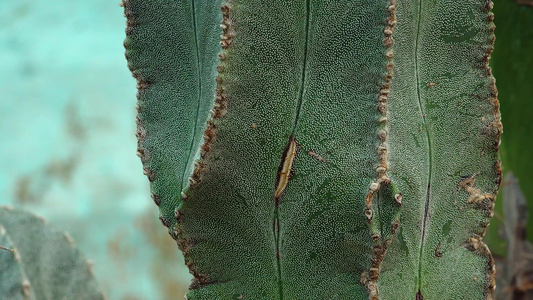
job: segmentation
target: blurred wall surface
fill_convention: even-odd
[[[55,227],[70,232],[80,248],[93,263],[96,277],[109,299],[181,299],[191,279],[175,244],[158,220],[158,211],[149,196],[148,180],[143,176],[140,160],[136,157],[135,120],[135,82],[128,71],[122,43],[124,38],[125,19],[118,0],[0,0],[0,204],[22,208],[47,218]]]

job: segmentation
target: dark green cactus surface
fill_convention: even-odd
[[[125,0],[124,4],[127,23],[125,47],[128,65],[138,83],[138,150],[163,222],[183,252],[194,279],[186,298],[192,299],[490,299],[494,286],[493,259],[481,238],[490,219],[500,179],[500,170],[497,153],[501,128],[496,92],[488,63],[494,39],[490,0],[453,1],[335,0],[151,0]]]
[[[5,207],[0,207],[0,245],[14,251],[0,250],[0,299],[55,299],[85,299],[96,300],[104,298],[94,278],[91,268],[86,260],[76,247],[72,239],[66,233],[52,229],[44,220],[28,213]]]

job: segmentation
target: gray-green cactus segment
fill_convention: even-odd
[[[190,187],[178,211],[176,232],[187,263],[196,279],[187,295],[188,299],[364,299],[368,297],[360,275],[371,267],[374,246],[364,212],[365,198],[371,184],[377,177],[375,169],[378,165],[378,119],[377,100],[387,74],[387,63],[384,30],[387,25],[389,1],[283,1],[231,0],[224,7],[223,55],[219,68],[217,93],[222,96],[221,109],[210,122],[207,135],[214,136],[210,149],[200,163],[204,167],[199,176],[199,183]],[[292,166],[293,174],[284,190],[279,187],[284,181],[284,162]],[[382,201],[395,202],[390,193],[383,193]]]
[[[29,280],[24,272],[20,258],[18,253],[7,251],[3,249],[0,249],[0,294],[2,299],[24,300],[35,299],[34,295],[29,284]],[[0,245],[8,249],[12,249],[16,246],[14,244],[7,234],[6,230],[0,225]]]
[[[385,257],[378,285],[383,299],[413,299],[418,295],[418,299],[488,299],[494,287],[493,260],[481,238],[492,215],[493,203],[500,181],[500,166],[497,153],[501,128],[496,91],[488,63],[494,40],[490,1],[464,1],[440,0],[436,1],[398,1],[397,26],[394,35],[395,68],[389,103],[389,147],[390,175],[403,193],[402,226]]]
[[[17,263],[20,267],[21,278],[27,280],[22,283],[22,299],[104,299],[103,295],[99,289],[91,270],[86,260],[73,243],[72,239],[63,232],[52,229],[41,219],[31,214],[5,207],[0,207],[0,229],[4,228],[6,234],[0,240],[8,240],[8,246],[15,250],[15,254],[4,250],[0,251],[0,279],[5,275],[4,270],[13,270],[14,273],[7,272],[9,276],[14,276],[9,280],[0,281],[0,295],[4,296],[12,286],[11,280],[19,280],[17,268],[10,263]]]
[[[187,188],[190,175],[194,166],[194,160],[198,158],[207,119],[215,97],[215,83],[217,56],[220,50],[220,25],[222,17],[220,10],[221,0],[137,1],[123,1],[127,22],[127,37],[124,43],[129,67],[138,82],[138,153],[142,160],[145,172],[151,182],[151,188],[154,200],[160,207],[162,222],[171,228],[175,222],[175,209],[181,202],[181,192]]]

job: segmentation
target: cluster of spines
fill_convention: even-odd
[[[393,59],[394,53],[392,48],[394,43],[392,37],[396,22],[395,12],[396,10],[396,0],[390,0],[388,8],[388,16],[386,25],[383,31],[385,37],[383,43],[386,49],[385,55],[387,60],[386,67],[386,72],[384,78],[384,82],[380,88],[377,100],[377,109],[380,115],[377,120],[378,126],[377,136],[380,143],[377,148],[378,164],[376,168],[377,178],[371,185],[365,199],[365,216],[370,224],[373,218],[372,203],[372,199],[374,195],[380,188],[381,184],[391,183],[387,175],[388,165],[387,154],[388,150],[387,139],[388,133],[387,120],[388,122],[387,113],[388,110],[387,105],[393,74]],[[401,195],[397,194],[395,198],[401,205]]]
[[[475,205],[479,209],[486,211],[487,221],[481,224],[481,230],[473,234],[466,242],[466,247],[476,253],[488,260],[485,282],[486,292],[485,299],[492,299],[492,295],[495,288],[495,269],[494,260],[489,249],[482,239],[490,222],[490,218],[494,215],[494,203],[498,189],[501,183],[501,162],[497,161],[494,166],[494,172],[496,175],[496,180],[497,188],[491,193],[483,193],[472,185],[475,183],[474,177],[468,178],[460,183],[460,188],[464,188],[469,195],[467,203]],[[494,3],[490,0],[485,0],[481,10],[487,14],[486,21],[488,25],[489,38],[487,42],[487,48],[481,60],[481,69],[485,72],[484,76],[488,77],[491,80],[488,100],[492,106],[493,122],[489,123],[483,133],[493,137],[492,149],[493,153],[497,153],[499,148],[502,129],[501,117],[499,110],[499,103],[497,97],[497,91],[494,78],[489,64],[489,60],[494,47],[495,36],[494,15],[491,11]]]
[[[390,180],[387,175],[388,166],[387,153],[388,149],[387,140],[388,132],[387,119],[387,104],[393,76],[393,55],[394,57],[393,46],[394,42],[392,37],[396,23],[396,0],[390,0],[387,8],[388,14],[385,27],[383,31],[384,37],[383,44],[386,50],[385,54],[387,62],[385,68],[386,70],[383,83],[379,91],[377,101],[377,108],[379,115],[377,120],[378,126],[377,136],[379,140],[379,144],[377,148],[378,164],[375,170],[377,174],[375,181],[371,183],[369,190],[365,198],[365,208],[364,213],[367,220],[371,225],[374,215],[372,208],[372,200],[375,194],[383,184],[390,184]],[[386,251],[391,242],[390,238],[384,241],[380,235],[375,233],[371,236],[374,243],[373,250],[373,257],[371,260],[371,266],[368,272],[364,271],[360,280],[365,286],[369,294],[369,299],[374,300],[378,300],[378,290],[377,283],[380,273],[380,266]],[[398,229],[399,223],[395,220],[391,225],[391,231],[394,233]],[[401,194],[395,194],[395,201],[401,206]]]

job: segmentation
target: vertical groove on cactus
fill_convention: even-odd
[[[294,160],[296,157],[297,147],[297,143],[294,137],[298,123],[304,100],[304,95],[306,88],[307,72],[308,63],[309,33],[311,13],[311,0],[305,0],[305,13],[303,46],[301,80],[299,85],[299,89],[294,116],[294,122],[286,150],[284,151],[278,171],[276,189],[274,194],[275,202],[273,226],[275,243],[276,259],[278,274],[279,299],[283,299],[283,283],[282,263],[280,257],[280,246],[281,241],[280,236],[280,216],[279,211],[284,192],[288,184],[293,171]]]
[[[423,1],[420,0],[418,4],[418,13],[416,19],[416,33],[414,50],[415,54],[414,62],[416,78],[416,92],[418,103],[419,114],[422,119],[422,125],[425,132],[425,141],[427,144],[427,160],[428,164],[427,169],[427,187],[426,187],[423,218],[421,225],[421,240],[418,251],[419,253],[418,259],[419,263],[418,268],[418,286],[421,286],[422,270],[423,243],[424,243],[426,236],[426,231],[428,219],[430,197],[431,193],[431,179],[433,163],[432,162],[432,145],[425,113],[424,114],[420,87],[421,83],[420,76],[419,62],[420,40],[420,32],[422,21],[421,22],[422,16]],[[422,295],[419,289],[418,293]]]
[[[188,174],[188,166],[189,162],[194,161],[196,151],[194,150],[195,144],[195,139],[198,123],[202,123],[203,118],[200,117],[201,104],[202,92],[202,71],[198,37],[198,30],[196,13],[195,0],[191,0],[191,8],[192,20],[194,36],[194,42],[196,58],[197,70],[197,87],[198,91],[196,112],[194,117],[195,123],[193,129],[193,133],[189,148],[187,158],[188,163],[184,165],[183,174],[182,176],[183,180],[180,188],[180,192],[184,190],[187,180],[189,184],[194,184],[196,180],[189,178],[190,174]],[[199,166],[194,165],[194,170]],[[179,196],[182,196],[181,192]]]
[[[200,158],[195,163],[195,167],[191,177],[189,189],[193,190],[201,183],[202,177],[207,168],[207,157],[216,138],[217,132],[217,121],[226,114],[227,104],[228,100],[225,94],[224,77],[225,64],[227,51],[231,46],[233,41],[234,33],[231,11],[231,5],[229,1],[224,1],[220,7],[222,18],[220,25],[222,31],[219,44],[223,50],[217,55],[219,62],[217,69],[215,99],[213,107],[210,112],[210,118],[208,119],[206,129],[203,135],[204,141],[200,151]],[[195,241],[185,237],[185,235],[179,225],[183,217],[183,213],[176,208],[175,214],[176,220],[176,225],[174,226],[175,238],[180,249],[183,253],[186,265],[194,276],[193,281],[191,284],[191,289],[198,289],[210,284],[216,283],[207,274],[203,274],[196,269],[194,261],[189,258],[188,254]],[[182,200],[187,201],[188,196],[183,191],[182,196]]]
[[[219,64],[217,66],[215,99],[214,104],[210,111],[210,117],[207,121],[206,129],[203,135],[204,141],[203,145],[201,146],[199,159],[195,161],[195,167],[190,180],[191,185],[188,188],[192,188],[200,182],[202,175],[206,168],[205,160],[208,153],[211,149],[212,144],[216,138],[217,130],[216,120],[221,118],[225,115],[227,107],[227,98],[225,94],[224,81],[224,62],[226,59],[226,50],[231,46],[233,38],[235,34],[232,26],[231,9],[229,1],[227,1],[222,4],[220,8],[222,15],[222,19],[220,26],[222,30],[222,34],[220,36],[220,45],[222,50],[217,56],[219,60]],[[184,192],[181,197],[186,200],[187,196]]]
[[[274,203],[275,207],[274,209],[273,232],[275,241],[276,263],[278,274],[278,283],[280,299],[283,299],[283,293],[282,276],[280,254],[280,229],[279,208],[282,200],[283,194],[287,186],[293,171],[294,160],[296,156],[298,145],[292,134],[291,135],[286,148],[283,153],[276,179],[276,188],[274,194]],[[301,103],[301,99],[299,99],[299,106]],[[299,108],[298,107],[297,113],[298,115]],[[308,14],[309,10],[307,10]]]
[[[303,59],[302,66],[302,70],[299,94],[298,95],[298,100],[296,110],[294,123],[291,134],[294,135],[296,130],[301,110],[304,98],[305,88],[307,78],[306,73],[308,65],[307,58],[308,58],[309,38],[309,32],[311,13],[310,4],[311,6],[311,0],[306,0],[306,8],[304,33],[305,33],[304,41],[303,46],[303,53],[302,57]]]

